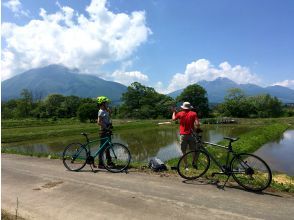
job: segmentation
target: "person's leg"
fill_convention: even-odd
[[[105,139],[106,136],[103,134],[101,134],[100,137],[101,139],[100,144],[100,148],[103,146],[106,141],[106,137]],[[99,160],[99,167],[102,167],[103,165],[103,161],[102,163],[103,160],[102,155],[103,157],[102,152],[100,152],[98,156]]]
[[[180,142],[181,148],[183,155],[186,153],[187,146],[188,144],[187,140],[186,135],[180,135]],[[186,168],[187,166],[187,158],[185,157],[183,158],[185,166]]]
[[[187,137],[187,141],[189,145],[190,150],[195,151],[198,149],[197,143],[196,142],[192,135],[190,135]],[[197,152],[195,153],[193,153],[193,159],[192,163],[193,167],[197,168],[197,162],[199,155],[199,153]]]
[[[109,165],[113,164],[112,161],[112,159],[110,155],[110,150],[108,149],[106,149],[106,154],[107,164]],[[110,135],[106,136],[108,137],[111,142],[111,136]]]

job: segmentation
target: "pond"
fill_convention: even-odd
[[[178,128],[167,125],[163,125],[156,128],[150,128],[131,130],[118,131],[114,133],[112,140],[115,142],[119,142],[128,146],[131,152],[133,161],[140,161],[147,162],[152,157],[157,157],[164,161],[180,156],[181,152],[179,144],[179,137]],[[82,135],[77,135],[72,137],[58,138],[54,138],[54,140],[44,140],[36,142],[24,143],[12,143],[8,145],[2,145],[2,148],[8,148],[21,152],[29,154],[34,153],[56,154],[61,155],[65,147],[72,142],[78,142],[82,143],[86,140]],[[203,139],[208,141],[217,142],[223,139],[223,136],[238,136],[251,128],[245,126],[223,125],[216,125],[214,126],[207,126],[204,130]],[[97,149],[97,144],[93,144],[92,149]],[[95,138],[92,134],[89,139]]]
[[[272,170],[273,171],[285,173],[291,176],[294,176],[294,164],[293,166],[294,158],[294,130],[287,130],[279,140],[272,142],[266,144],[257,150],[254,154],[255,154],[263,158],[268,164]]]
[[[166,125],[163,125],[156,128],[144,128],[142,129],[118,131],[113,134],[113,142],[120,142],[128,146],[132,155],[132,160],[135,161],[148,162],[151,157],[157,157],[164,161],[181,156],[181,152],[179,142],[179,137],[178,128]],[[273,171],[282,172],[293,176],[294,174],[293,158],[294,152],[294,130],[287,130],[280,139],[274,142],[267,143],[254,153],[264,159],[269,165]],[[65,147],[72,142],[78,142],[83,143],[86,139],[80,135],[61,138],[54,138],[54,140],[45,140],[27,143],[12,143],[8,145],[2,145],[2,148],[11,148],[19,152],[22,152],[28,154],[35,153],[56,154],[61,155]],[[213,142],[217,142],[223,139],[224,136],[236,137],[250,130],[251,127],[231,125],[210,125],[205,127],[203,135],[203,140]],[[96,150],[98,143],[92,145],[92,150]],[[89,137],[95,139],[94,134]]]

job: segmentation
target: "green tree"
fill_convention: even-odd
[[[137,82],[133,82],[128,88],[127,91],[122,95],[122,99],[123,103],[120,107],[118,111],[119,111],[119,116],[122,117],[140,118],[143,119],[163,117],[164,118],[169,118],[171,113],[169,112],[169,108],[172,106],[173,100],[172,98],[156,92],[154,88],[145,86]]]
[[[21,97],[18,103],[18,106],[17,106],[19,114],[22,116],[20,117],[27,117],[31,116],[31,112],[33,108],[33,99],[32,92],[27,89],[23,89],[21,93]]]
[[[228,94],[225,96],[225,100],[222,106],[222,108],[224,115],[228,116],[239,117],[247,117],[254,112],[253,107],[250,103],[246,97],[245,93],[240,89],[238,88],[233,88],[228,90]]]
[[[80,121],[82,122],[86,122],[88,119],[91,122],[95,122],[97,118],[98,111],[97,106],[95,103],[84,103],[79,106],[77,114]]]
[[[177,102],[183,102],[187,101],[191,103],[191,104],[195,109],[199,117],[207,117],[209,114],[209,108],[207,94],[206,90],[204,88],[197,84],[192,84],[194,85],[190,85],[183,90],[183,91],[176,99]]]
[[[18,116],[17,112],[18,100],[14,99],[11,99],[11,100],[4,102],[1,103],[1,118],[4,119],[8,119],[17,118]]]
[[[76,117],[77,115],[77,111],[80,105],[80,98],[76,96],[69,96],[65,97],[64,101],[61,105],[62,109],[66,110],[65,111],[65,117],[69,118],[72,117]]]
[[[63,108],[62,103],[64,102],[65,98],[63,95],[57,94],[51,94],[46,98],[44,102],[47,114],[49,117],[53,117],[53,116],[58,117],[62,117],[65,115],[63,115],[66,110]]]
[[[283,110],[282,103],[275,97],[273,97],[268,94],[264,95],[250,96],[246,96],[244,92],[239,89],[235,88],[229,90],[224,102],[218,108],[221,113],[227,116],[240,117],[277,117],[283,115]]]

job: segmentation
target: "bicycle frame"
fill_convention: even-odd
[[[83,145],[88,151],[89,152],[89,156],[93,156],[94,158],[100,154],[106,147],[107,146],[112,144],[111,140],[110,142],[110,137],[103,137],[105,138],[100,138],[95,140],[89,141],[87,138],[87,143]],[[107,140],[101,145],[99,145],[98,150],[93,154],[91,154],[91,150],[89,144],[97,142],[102,140]]]
[[[201,136],[193,134],[194,138],[196,138],[197,143],[200,144],[200,149],[201,149],[207,153],[210,158],[211,158],[224,174],[230,175],[232,172],[230,169],[230,157],[231,153],[234,157],[236,154],[232,149],[231,141],[228,146],[221,145],[210,142],[203,141],[201,140]],[[209,145],[224,149],[225,150],[227,151],[226,159],[226,163],[225,164],[221,164],[204,146],[205,145]]]

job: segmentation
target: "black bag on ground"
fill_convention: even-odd
[[[148,167],[152,170],[156,172],[162,171],[166,171],[167,169],[166,165],[158,158],[154,157],[155,158],[151,158],[149,162]]]

